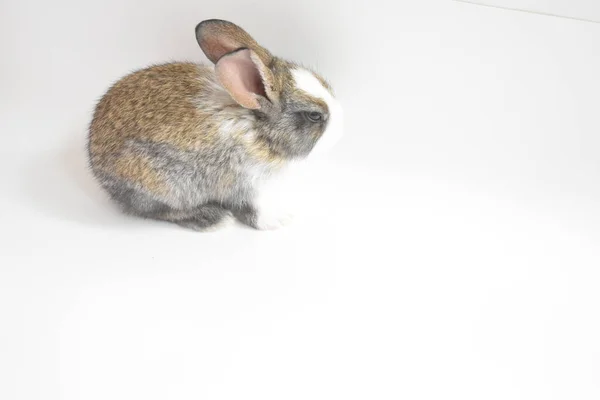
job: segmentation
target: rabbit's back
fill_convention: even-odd
[[[89,148],[92,165],[104,169],[111,165],[102,165],[109,158],[118,154],[128,140],[134,140],[168,144],[182,150],[193,150],[210,139],[211,129],[202,129],[202,123],[212,110],[198,107],[203,98],[210,98],[218,88],[211,68],[191,63],[174,63],[155,66],[132,73],[114,84],[98,103],[90,128]]]
[[[92,170],[101,183],[115,199],[122,203],[121,194],[133,189],[173,205],[188,206],[227,196],[239,189],[233,186],[243,168],[241,150],[235,145],[233,136],[221,134],[223,122],[239,113],[240,108],[235,106],[229,95],[217,84],[212,68],[190,63],[173,63],[155,66],[130,74],[116,83],[98,103],[89,132],[89,151]]]

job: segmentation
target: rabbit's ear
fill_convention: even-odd
[[[198,43],[205,54],[210,61],[216,64],[223,56],[227,54],[243,48],[249,49],[256,53],[263,63],[268,66],[271,63],[272,55],[265,49],[258,44],[248,33],[238,26],[230,22],[226,21],[213,19],[204,21],[200,23],[196,26],[196,36]]]
[[[241,49],[222,56],[215,66],[215,70],[219,81],[237,103],[246,108],[251,109],[261,109],[260,99],[265,98],[269,100],[272,94],[270,90],[273,84],[273,74],[263,63],[256,53],[249,49]]]

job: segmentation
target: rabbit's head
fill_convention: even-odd
[[[342,109],[326,80],[316,73],[299,65],[274,56],[267,50],[261,46],[243,29],[232,23],[220,20],[208,20],[200,23],[196,28],[196,37],[200,46],[210,61],[214,63],[217,79],[239,106],[252,111],[256,118],[255,134],[276,152],[289,159],[306,157],[314,149],[318,151],[331,147],[341,137],[343,120]]]

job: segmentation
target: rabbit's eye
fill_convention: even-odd
[[[311,122],[315,123],[320,122],[323,120],[323,116],[321,113],[313,111],[314,112],[305,112],[304,114],[307,119]]]

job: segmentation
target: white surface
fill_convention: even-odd
[[[568,17],[600,22],[600,2],[597,0],[465,0],[469,2],[512,9],[516,9]]]
[[[598,97],[600,90],[600,25],[508,12],[450,2],[324,1],[254,3],[238,7],[229,2],[149,1],[62,2],[13,1],[0,12],[2,55],[0,105],[1,158],[0,349],[0,398],[13,400],[168,399],[600,399],[600,187]],[[93,104],[110,83],[129,70],[165,59],[202,59],[193,36],[194,23],[214,16],[238,21],[275,53],[318,66],[332,80],[346,111],[346,135],[328,163],[313,173],[313,190],[301,190],[306,201],[304,217],[289,229],[264,234],[235,226],[217,233],[199,234],[168,225],[126,218],[114,210],[97,189],[85,167],[84,137]]]

